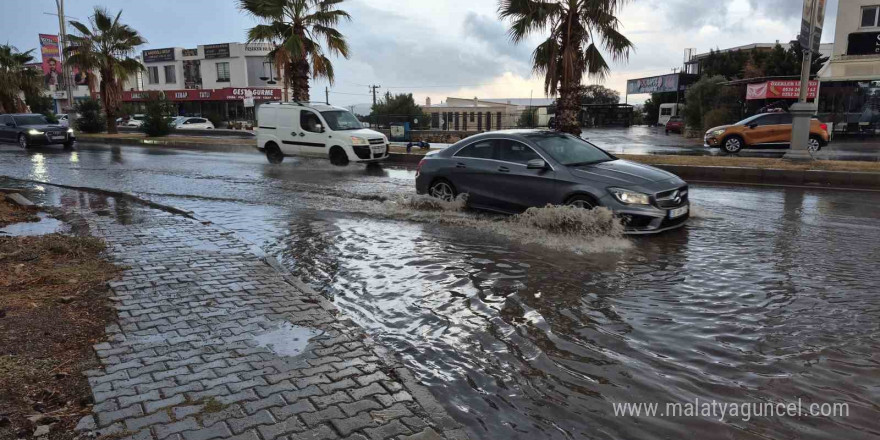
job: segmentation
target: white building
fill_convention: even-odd
[[[819,113],[825,115],[825,119],[849,131],[880,130],[880,0],[841,0],[838,6],[833,55],[830,60],[819,73],[821,84],[821,97],[819,105]]]
[[[166,98],[176,103],[181,115],[207,115],[213,113],[226,120],[253,119],[254,109],[262,102],[281,99],[282,82],[273,61],[267,57],[273,46],[266,43],[223,43],[202,45],[190,49],[176,47],[144,50],[140,57],[145,69],[140,78],[128,78],[122,102],[135,103],[145,101],[149,96],[148,91],[163,91]]]

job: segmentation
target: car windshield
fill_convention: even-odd
[[[363,128],[361,123],[351,112],[343,110],[334,110],[321,112],[330,129],[334,131],[347,130],[353,130]]]
[[[555,160],[561,164],[567,166],[578,166],[610,161],[617,159],[604,151],[585,141],[569,134],[559,133],[550,134],[544,133],[535,135],[527,135],[526,137],[536,144]]]
[[[764,115],[762,114],[758,114],[753,116],[752,116],[742,120],[734,124],[735,125],[746,125],[753,121],[754,120]]]
[[[25,125],[44,125],[49,124],[45,116],[41,115],[26,115],[22,116],[14,116],[13,118],[16,124],[20,126]]]

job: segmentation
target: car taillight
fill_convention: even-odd
[[[827,132],[828,128],[827,124],[823,123],[820,126],[820,127],[822,130]]]
[[[421,159],[417,166],[416,173],[416,177],[419,177],[421,168],[425,162],[425,159]]]

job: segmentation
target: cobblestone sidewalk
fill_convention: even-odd
[[[357,325],[341,316],[331,303],[306,287],[293,285],[257,256],[248,244],[215,227],[153,209],[137,208],[133,214],[121,220],[101,212],[77,211],[88,225],[91,234],[106,240],[112,258],[126,269],[121,279],[110,283],[120,322],[107,327],[108,341],[94,346],[105,369],[87,372],[95,399],[94,414],[81,420],[76,430],[106,438],[205,440],[210,439],[464,439],[465,433],[423,386],[418,385],[410,372],[368,339]]]

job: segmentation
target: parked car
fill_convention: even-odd
[[[62,144],[67,148],[72,147],[76,139],[73,129],[56,124],[49,123],[45,116],[40,114],[5,114],[0,116],[0,142],[16,143],[24,149],[34,145]]]
[[[124,126],[131,127],[140,127],[143,125],[145,118],[146,118],[144,114],[136,114],[131,116],[128,120],[124,122]]]
[[[783,146],[791,144],[792,114],[783,112],[774,112],[755,115],[731,125],[715,127],[707,131],[704,138],[704,146],[710,148],[717,147],[728,153],[736,153],[745,148],[756,146]],[[813,118],[810,123],[810,131],[808,147],[809,151],[818,151],[830,142],[830,137],[827,124]]]
[[[671,132],[675,132],[681,134],[684,130],[684,121],[682,117],[678,116],[672,116],[667,122],[665,126],[665,133],[668,134]]]
[[[173,124],[176,129],[181,130],[208,129],[213,129],[215,128],[212,122],[206,118],[194,117],[179,117],[174,119]]]
[[[334,165],[345,165],[351,162],[369,163],[383,160],[388,157],[388,140],[382,133],[363,128],[359,120],[347,109],[327,105],[291,103],[273,103],[262,104],[258,111],[257,148],[266,153],[269,163],[280,163],[286,155],[329,158]]]
[[[69,127],[70,125],[70,119],[68,114],[57,114],[56,117],[58,120],[58,124],[64,127]]]
[[[461,193],[468,193],[467,204],[471,207],[514,214],[530,207],[542,207],[548,205],[572,205],[586,208],[607,207],[623,218],[628,232],[646,234],[677,228],[685,224],[689,216],[688,185],[672,173],[646,165],[619,159],[583,139],[567,134],[549,130],[506,130],[471,136],[438,153],[427,156],[418,164],[415,191],[445,200],[451,200]]]

